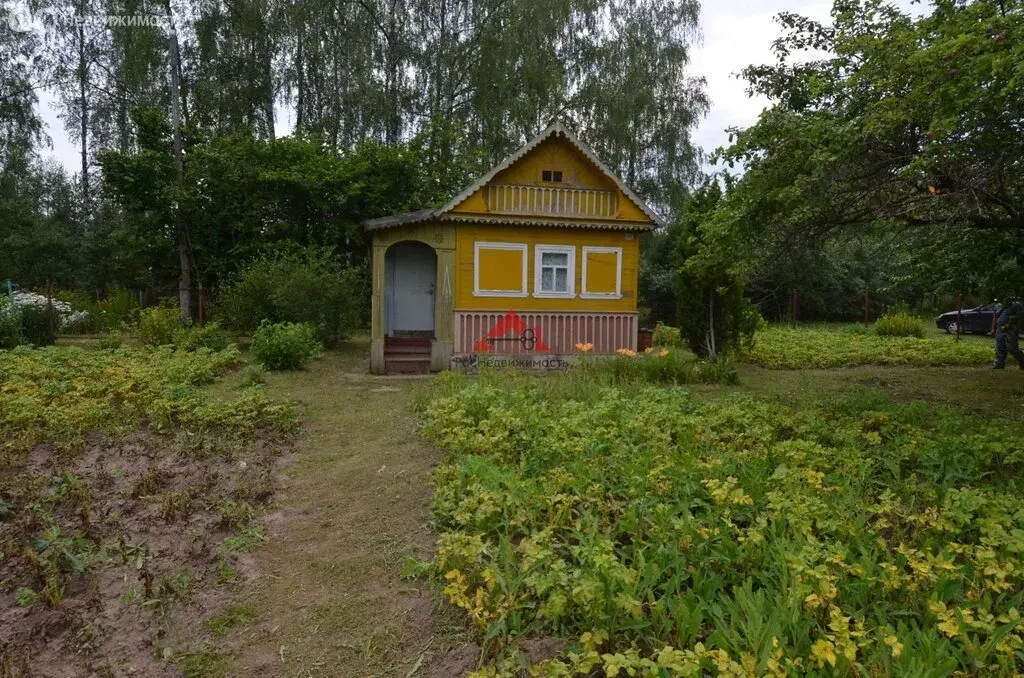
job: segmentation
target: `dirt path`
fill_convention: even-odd
[[[266,389],[271,396],[292,398],[301,404],[307,435],[276,502],[281,510],[268,517],[269,543],[252,558],[251,577],[242,601],[262,610],[261,618],[248,628],[236,630],[228,641],[235,657],[235,676],[437,676],[435,659],[461,643],[461,625],[440,610],[437,596],[421,585],[402,580],[400,574],[405,557],[426,558],[433,542],[426,526],[429,476],[438,455],[417,436],[411,409],[416,380],[371,377],[366,374],[365,353],[357,347],[347,354],[327,356],[302,373],[268,375]]]

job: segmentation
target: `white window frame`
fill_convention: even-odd
[[[523,243],[478,242],[474,243],[474,289],[473,296],[478,297],[490,297],[523,298],[528,297],[528,245]],[[521,253],[522,266],[520,291],[506,290],[485,290],[480,287],[480,250],[515,250]]]
[[[535,246],[534,269],[534,288],[533,297],[538,298],[557,298],[564,299],[576,297],[575,288],[576,277],[575,272],[576,246],[539,244]],[[568,266],[567,277],[568,287],[567,292],[547,292],[542,290],[542,259],[544,253],[563,253],[568,254]]]
[[[581,297],[589,299],[622,299],[622,273],[623,249],[618,247],[584,246],[582,249],[582,290]],[[587,262],[589,253],[604,254],[617,254],[616,273],[616,284],[614,293],[594,293],[587,290],[588,279]]]

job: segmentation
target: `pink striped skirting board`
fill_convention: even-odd
[[[513,310],[504,312],[480,311],[455,311],[455,354],[460,355],[481,354],[504,355],[567,355],[577,353],[576,344],[593,344],[593,354],[612,354],[623,348],[636,349],[638,328],[636,314],[559,312],[518,312]]]

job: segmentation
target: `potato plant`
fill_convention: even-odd
[[[597,387],[584,396],[566,397],[553,380],[443,379],[424,408],[423,435],[450,454],[436,473],[433,509],[439,534],[435,560],[423,565],[476,630],[488,661],[474,676],[521,676],[520,639],[553,636],[567,639],[566,650],[529,668],[535,676],[870,675],[1010,675],[1024,670],[1024,629],[1019,625],[1024,596],[1024,506],[1019,478],[1024,464],[1024,429],[1017,423],[980,422],[952,410],[892,403],[868,391],[813,407],[795,408],[742,393],[704,400],[678,388],[627,390]]]
[[[137,350],[20,349],[0,353],[0,595],[9,611],[0,625],[0,666],[28,666],[42,675],[57,665],[75,664],[81,674],[111,675],[129,666],[141,675],[155,675],[165,655],[160,647],[165,621],[185,610],[200,587],[237,583],[233,563],[236,551],[253,549],[265,541],[265,529],[255,520],[274,492],[274,470],[297,422],[289,404],[272,401],[257,388],[248,388],[232,400],[213,397],[203,388],[240,361],[237,349],[184,351],[163,347]],[[125,634],[135,634],[136,646],[124,641]]]

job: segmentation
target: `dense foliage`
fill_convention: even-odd
[[[857,292],[901,290],[906,301],[918,300],[929,290],[987,295],[1024,288],[1024,202],[1020,128],[1024,97],[1024,42],[1015,38],[1024,28],[1020,3],[1013,0],[937,0],[916,18],[881,0],[836,1],[830,20],[822,23],[786,11],[777,17],[786,33],[774,43],[777,63],[745,69],[751,92],[768,97],[773,103],[750,128],[735,131],[732,145],[720,154],[724,164],[742,172],[708,229],[708,237],[748,264],[767,299],[788,296],[793,289],[812,300],[821,287],[843,292],[830,306],[856,304]],[[814,51],[814,60],[800,61],[800,53]],[[824,308],[818,317],[830,317],[831,308]]]
[[[639,675],[648,676],[865,674],[870,675],[932,675],[960,671],[1002,675],[1020,671],[1024,639],[1018,627],[1024,576],[1019,557],[1024,510],[1019,488],[1024,432],[1020,427],[972,420],[953,411],[918,405],[895,405],[869,392],[801,410],[743,395],[701,400],[679,389],[597,389],[567,400],[538,380],[484,380],[471,383],[452,377],[442,380],[425,410],[424,435],[450,454],[435,475],[434,513],[440,533],[435,560],[425,568],[443,581],[445,596],[468,616],[482,643],[488,666],[474,676],[519,676],[522,657],[515,651],[522,638],[556,636],[568,642],[556,658],[534,665],[532,676]]]
[[[678,308],[677,316],[683,336],[691,351],[701,357],[714,357],[748,346],[762,321],[758,309],[745,298],[743,271],[735,258],[722,252],[720,243],[711,242],[703,224],[713,217],[723,198],[722,190],[718,183],[710,182],[699,189],[686,202],[676,230],[678,237],[675,247],[675,260],[677,264],[676,293]]]
[[[260,325],[253,336],[250,350],[254,358],[266,368],[274,370],[294,370],[301,369],[312,359],[320,354],[322,347],[316,336],[316,329],[309,324],[281,323],[271,323],[265,320]]]
[[[634,188],[666,211],[679,202],[700,166],[689,134],[708,106],[702,80],[686,73],[700,9],[696,0],[486,0],[482,2],[371,0],[344,3],[186,2],[167,6],[111,5],[98,0],[60,0],[44,3],[14,0],[0,7],[0,56],[8,66],[0,70],[0,221],[12,228],[0,236],[0,274],[33,288],[52,278],[60,287],[101,293],[115,285],[145,293],[146,304],[175,292],[182,267],[197,299],[199,281],[210,291],[235,272],[236,263],[287,245],[331,247],[350,266],[365,260],[365,240],[357,225],[364,219],[442,203],[557,117],[569,120]],[[73,173],[44,162],[40,95],[55,107],[78,156]],[[149,19],[167,13],[170,21],[109,25],[80,18]]]
[[[757,333],[754,345],[743,354],[746,359],[768,368],[779,369],[800,369],[870,365],[940,366],[945,365],[981,365],[992,361],[994,353],[991,342],[973,339],[958,341],[953,337],[920,338],[883,336],[868,329],[852,326],[832,329],[771,327]],[[920,328],[920,322],[915,319],[916,327]]]
[[[348,332],[363,325],[369,314],[368,304],[370,296],[366,271],[345,266],[327,250],[312,248],[263,257],[242,268],[234,279],[226,283],[217,298],[216,311],[233,330],[251,334],[263,321],[304,323],[314,327],[321,342],[333,348]]]

